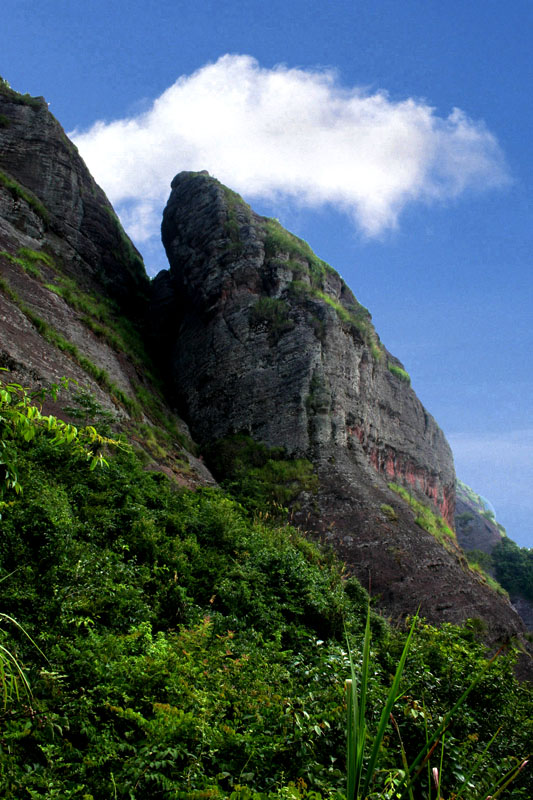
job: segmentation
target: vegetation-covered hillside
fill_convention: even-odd
[[[165,475],[144,469],[143,457],[124,444],[107,456],[109,467],[92,469],[85,450],[58,439],[44,424],[34,437],[14,427],[5,393],[0,398],[4,502],[0,546],[0,609],[3,615],[1,635],[0,782],[3,798],[24,798],[225,798],[338,796],[345,791],[345,721],[344,682],[350,673],[345,640],[346,630],[358,666],[368,596],[355,579],[344,576],[341,564],[273,514],[269,499],[281,499],[279,484],[288,477],[279,453],[261,452],[250,476],[230,447],[234,468],[231,489],[242,503],[220,489],[180,490]],[[533,737],[531,690],[514,679],[512,646],[497,658],[459,711],[418,781],[414,797],[437,797],[430,787],[429,767],[440,767],[442,797],[486,798],[492,786],[528,755]],[[462,629],[444,624],[439,631],[420,620],[416,629],[394,714],[394,725],[387,729],[370,797],[392,797],[402,764],[400,740],[410,761],[473,678],[486,665],[484,648],[476,639],[481,624],[474,620]],[[368,701],[369,741],[372,737],[406,636],[403,624],[393,627],[374,614]],[[531,798],[531,771],[525,768],[501,797]],[[7,487],[14,470],[24,493],[18,496]],[[33,694],[26,693],[16,665],[22,666]],[[312,482],[305,464],[299,464],[295,474]]]

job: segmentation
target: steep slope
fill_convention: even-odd
[[[175,394],[197,440],[203,445],[242,432],[271,447],[284,447],[289,456],[311,459],[319,478],[319,493],[300,497],[295,520],[333,544],[353,572],[379,597],[382,607],[391,614],[412,613],[421,602],[423,614],[433,621],[485,618],[495,637],[522,626],[512,607],[471,572],[450,528],[438,524],[421,505],[428,506],[453,525],[455,477],[451,453],[443,434],[413,393],[403,366],[382,345],[367,313],[334,270],[316,257],[305,243],[285,231],[276,221],[257,216],[239,197],[205,173],[180,173],[172,183],[172,192],[164,214],[162,232],[171,270],[157,276],[154,315],[165,340]]]
[[[369,584],[388,614],[411,614],[421,602],[423,614],[435,621],[480,617],[487,621],[493,638],[520,630],[520,622],[510,606],[469,569],[451,529],[455,502],[453,458],[441,430],[415,397],[402,364],[383,347],[367,313],[336,273],[275,221],[258,217],[239,197],[206,174],[182,174],[175,179],[163,223],[163,237],[172,267],[149,284],[140,257],[123,232],[110,205],[42,99],[19,95],[0,81],[0,365],[10,368],[12,377],[32,386],[57,384],[64,375],[79,381],[71,399],[50,409],[60,414],[77,402],[79,420],[88,404],[121,425],[149,451],[154,464],[189,486],[214,482],[206,467],[192,455],[188,429],[172,409],[178,402],[193,434],[206,449],[224,437],[243,432],[269,447],[283,447],[288,457],[308,459],[317,476],[318,492],[310,482],[292,509],[294,521],[335,547],[354,574]],[[166,384],[173,385],[170,404],[163,394]]]
[[[455,521],[458,541],[465,552],[471,564],[476,565],[498,581],[508,593],[512,604],[522,619],[529,632],[533,631],[533,553],[527,548],[521,548],[507,535],[504,527],[496,521],[494,512],[488,502],[467,485],[457,480],[457,496]]]
[[[459,479],[456,486],[456,501],[455,524],[459,543],[465,551],[476,550],[489,554],[502,539],[506,531],[496,522],[494,514],[485,500]]]
[[[182,475],[173,465],[180,456],[191,462],[196,480],[212,480],[203,466],[183,451],[178,442],[186,442],[187,429],[165,403],[158,385],[153,363],[146,346],[144,321],[151,287],[140,256],[124,232],[110,204],[43,99],[15,93],[0,78],[0,366],[10,369],[10,378],[35,388],[60,383],[63,376],[75,380],[69,393],[63,393],[60,405],[50,403],[46,409],[65,416],[64,407],[78,409],[73,418],[83,418],[88,405],[129,426],[129,432],[151,451],[156,460]]]

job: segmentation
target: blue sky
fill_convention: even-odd
[[[370,309],[382,340],[405,364],[419,397],[441,425],[453,446],[458,476],[491,501],[500,520],[519,544],[533,547],[532,294],[532,42],[533,4],[528,0],[446,0],[362,0],[350,2],[161,0],[149,4],[135,0],[3,0],[0,36],[0,72],[17,90],[45,96],[53,113],[74,137],[93,172],[118,208],[152,272],[166,265],[156,233],[169,182],[183,168],[205,168],[243,194],[259,212],[273,216],[304,239],[342,274],[360,301]]]

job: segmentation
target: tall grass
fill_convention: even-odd
[[[394,678],[383,708],[368,761],[365,757],[365,747],[367,738],[366,703],[369,679],[371,634],[370,629],[370,604],[367,610],[367,615],[362,652],[362,662],[359,679],[353,661],[352,654],[349,648],[349,654],[351,678],[347,683],[348,728],[347,735],[347,800],[359,800],[367,797],[370,786],[375,774],[378,757],[394,704],[398,697],[400,683],[403,673],[411,639],[419,616],[414,617],[407,639],[395,672]]]
[[[393,797],[400,800],[408,796],[410,800],[414,800],[413,786],[426,767],[428,771],[428,800],[431,800],[431,777],[436,789],[436,800],[443,800],[441,793],[446,733],[454,717],[499,655],[502,648],[490,659],[474,678],[453,706],[443,717],[435,732],[431,735],[427,728],[427,716],[424,715],[426,730],[425,744],[409,766],[399,729],[392,714],[395,703],[401,697],[400,686],[411,642],[418,620],[418,612],[413,619],[393,679],[382,710],[376,733],[373,739],[369,755],[365,754],[368,736],[366,709],[370,670],[370,649],[371,637],[369,604],[362,647],[362,659],[360,668],[356,669],[351,651],[348,645],[351,678],[346,681],[347,711],[347,785],[346,800],[366,800]],[[393,794],[377,794],[371,789],[377,774],[377,761],[389,723],[390,721],[398,734],[403,770],[398,769]],[[528,758],[519,761],[488,790],[484,790],[478,796],[478,800],[494,800],[502,794],[528,763]],[[482,766],[483,759],[497,735],[498,730],[474,761],[460,791],[453,795],[454,800],[459,800],[475,774]],[[439,766],[431,768],[430,760],[440,743]]]

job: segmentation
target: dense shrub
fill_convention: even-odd
[[[344,788],[344,679],[349,675],[343,629],[347,630],[357,661],[367,597],[355,580],[343,580],[341,566],[286,524],[269,525],[220,490],[180,491],[162,474],[144,471],[133,452],[117,452],[106,470],[88,472],[86,460],[38,436],[28,443],[19,443],[13,456],[24,495],[4,510],[0,554],[0,606],[21,623],[46,655],[46,660],[18,630],[3,631],[1,640],[23,664],[34,692],[31,702],[13,697],[0,712],[0,782],[5,798],[116,798],[249,797],[258,792],[303,798],[310,789],[328,796]],[[482,763],[483,785],[504,769],[508,758],[525,756],[532,737],[531,692],[514,681],[508,655],[490,669],[449,731],[444,761],[446,797],[457,786],[498,727],[501,732]],[[407,752],[412,756],[425,737],[425,718],[430,728],[447,711],[486,659],[471,630],[444,626],[440,631],[419,622],[395,714]],[[373,615],[373,668],[368,689],[370,736],[405,636]],[[244,462],[252,473],[284,459],[242,438],[221,450],[220,459],[244,479]],[[377,789],[400,763],[393,729],[388,730],[377,773]],[[526,772],[513,788],[513,798],[531,796]],[[251,496],[259,509],[257,486]],[[464,797],[478,796],[468,788]]]

